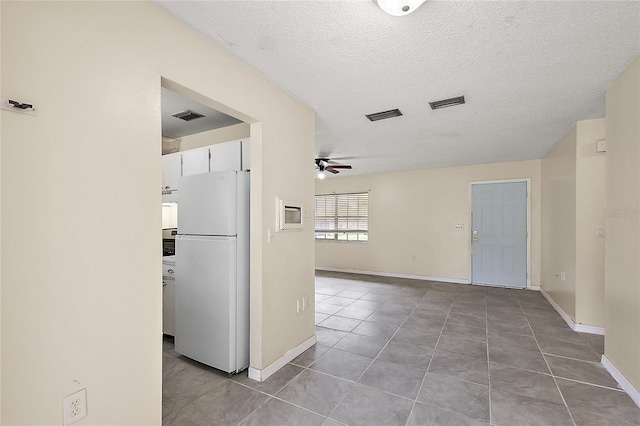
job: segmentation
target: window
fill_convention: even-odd
[[[352,193],[350,194],[337,194],[319,195],[315,196],[315,240],[343,241],[368,241],[368,193]]]

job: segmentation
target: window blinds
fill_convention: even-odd
[[[368,241],[368,193],[364,193],[339,194],[317,195],[315,198],[315,232],[316,239],[323,239],[343,241]]]

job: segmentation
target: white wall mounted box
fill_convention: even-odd
[[[278,223],[276,229],[279,231],[299,231],[303,229],[304,225],[304,205],[302,202],[292,201],[287,201],[276,197],[276,205],[278,210],[277,215]]]

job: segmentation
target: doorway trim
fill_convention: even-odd
[[[527,198],[526,196],[527,203],[526,207],[527,219],[527,235],[526,248],[527,252],[526,257],[526,285],[525,289],[532,290],[531,281],[531,196],[531,178],[517,178],[515,179],[500,179],[494,180],[472,181],[469,182],[469,191],[468,195],[469,199],[469,224],[470,224],[468,232],[469,262],[470,267],[469,274],[469,283],[473,285],[473,261],[471,243],[473,223],[473,213],[472,190],[473,185],[484,184],[513,183],[525,182],[526,184]]]

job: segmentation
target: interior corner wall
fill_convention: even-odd
[[[576,147],[577,129],[575,124],[551,149],[542,160],[541,170],[542,192],[542,279],[541,286],[548,295],[558,304],[565,313],[575,320],[576,279],[575,275],[576,255],[576,229],[575,225],[576,211]],[[561,280],[562,271],[565,275],[565,280]]]
[[[605,154],[596,152],[596,141],[605,138],[606,128],[606,119],[578,121],[549,151],[542,160],[542,287],[545,291],[575,323],[600,327],[604,327],[604,238],[597,237],[596,228],[604,225],[604,218],[606,169]],[[566,279],[562,280],[563,271]]]
[[[470,230],[471,211],[470,182],[526,178],[531,178],[531,285],[538,286],[540,281],[540,160],[435,169],[345,177],[332,177],[316,181],[316,194],[360,192],[369,191],[369,242],[363,243],[316,241],[316,267],[429,277],[466,282],[470,280],[471,251]],[[453,230],[455,224],[464,224],[463,232]]]
[[[37,117],[1,110],[0,204],[1,254],[1,424],[62,424],[62,398],[86,387],[90,415],[76,424],[161,424],[162,377],[161,280],[161,79],[173,81],[252,119],[251,126],[261,126],[260,146],[252,149],[251,275],[252,297],[251,366],[261,370],[315,333],[312,311],[296,316],[295,297],[314,292],[314,248],[312,228],[279,237],[269,245],[266,230],[276,228],[275,196],[313,204],[314,173],[307,160],[314,158],[315,113],[246,65],[149,2],[0,2],[1,34],[2,95],[33,103],[38,109]]]
[[[180,138],[180,151],[182,151],[209,146],[213,144],[235,140],[250,137],[250,125],[247,123],[239,123],[234,125],[186,136]]]
[[[598,153],[596,147],[598,140],[606,139],[606,119],[581,120],[577,123],[576,170],[576,216],[575,220],[576,238],[576,311],[574,320],[576,324],[581,324],[604,327],[605,238],[597,236],[597,227],[604,227],[604,215],[606,203],[606,153]]]
[[[606,231],[605,246],[605,356],[636,389],[640,391],[640,56],[634,60],[608,88],[606,96],[606,129],[607,135],[606,174],[607,202],[605,220]]]

